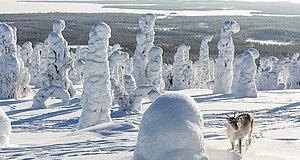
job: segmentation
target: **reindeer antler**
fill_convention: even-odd
[[[230,116],[229,115],[225,113],[226,116],[230,118]]]
[[[234,118],[236,114],[236,111],[234,111],[233,115],[234,113]]]

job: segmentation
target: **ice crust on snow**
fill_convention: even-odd
[[[0,149],[6,147],[9,143],[11,132],[11,123],[9,118],[6,114],[2,109],[0,106]]]
[[[81,98],[81,102],[83,110],[79,120],[79,127],[80,129],[111,121],[110,112],[112,105],[111,85],[110,78],[109,68],[108,53],[109,39],[111,36],[111,30],[109,26],[105,22],[99,21],[94,24],[89,34],[89,39],[88,43],[89,49],[89,53],[87,54],[86,61],[84,69],[84,77],[83,92]]]
[[[133,160],[168,160],[181,159],[208,160],[204,142],[204,138],[202,133],[203,127],[203,117],[196,102],[191,98],[181,93],[170,93],[161,96],[154,101],[144,114],[139,128],[139,132],[136,146],[134,152]]]
[[[240,31],[240,27],[238,23],[236,21],[232,20],[227,20],[229,21],[225,21],[225,22],[221,28],[221,37],[218,43],[217,47],[219,51],[218,59],[216,60],[215,69],[214,75],[215,83],[213,90],[214,93],[230,94],[231,93],[231,89],[233,78],[233,66],[234,54],[235,50],[232,35]]]

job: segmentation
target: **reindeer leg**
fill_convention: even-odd
[[[233,151],[235,147],[235,141],[231,141],[231,144]]]
[[[242,139],[239,139],[238,142],[239,152],[241,155],[242,151]]]

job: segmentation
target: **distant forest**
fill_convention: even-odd
[[[241,31],[233,36],[236,49],[236,53],[241,53],[248,48],[253,47],[259,50],[262,57],[273,55],[279,57],[283,57],[290,56],[294,53],[300,51],[300,25],[298,17],[270,17],[254,16],[250,17],[240,16],[230,17],[226,16],[210,17],[175,17],[156,19],[155,34],[155,45],[162,47],[164,51],[164,62],[172,64],[174,55],[176,51],[176,46],[182,44],[191,45],[190,57],[193,61],[197,60],[201,41],[204,35],[214,35],[213,41],[209,44],[211,57],[216,57],[218,53],[217,48],[217,43],[220,37],[220,28],[225,20],[232,19],[236,20],[241,25]],[[131,55],[134,53],[136,42],[136,35],[139,31],[138,23],[138,19],[141,15],[137,14],[99,13],[92,14],[88,13],[36,13],[34,14],[0,14],[0,22],[4,22],[8,23],[12,26],[17,27],[18,44],[21,45],[26,41],[30,41],[34,44],[44,41],[52,30],[52,22],[57,19],[64,19],[66,22],[66,30],[62,33],[70,45],[86,45],[88,41],[88,34],[94,22],[101,20],[107,22],[110,26],[112,30],[112,38],[109,40],[111,45],[118,43]],[[262,40],[274,40],[282,42],[293,42],[293,45],[263,45],[256,43],[245,42],[247,38]]]

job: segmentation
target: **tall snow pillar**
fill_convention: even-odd
[[[89,42],[88,40],[89,52],[86,58],[86,63],[84,69],[84,78],[83,91],[81,99],[81,102],[83,109],[81,116],[79,120],[79,127],[80,129],[111,121],[110,112],[112,105],[111,86],[109,70],[108,52],[109,40],[111,36],[111,30],[109,26],[104,22],[99,21],[93,25],[91,30],[89,33]]]
[[[219,51],[218,59],[217,59],[215,67],[215,85],[213,89],[213,93],[231,94],[231,89],[233,78],[233,66],[234,54],[235,50],[232,35],[240,31],[240,27],[238,23],[236,21],[232,20],[227,20],[221,28],[221,38],[219,42],[218,43],[217,47]]]
[[[154,14],[146,14],[139,18],[139,26],[141,30],[137,35],[136,39],[137,43],[136,49],[133,57],[134,77],[135,77],[137,86],[139,86],[147,84],[147,73],[146,73],[148,62],[148,56],[150,49],[154,46],[153,41],[154,43],[154,34],[155,34],[154,30],[155,20],[156,18]]]

